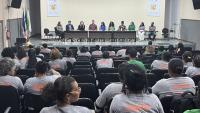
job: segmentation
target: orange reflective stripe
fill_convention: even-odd
[[[176,90],[185,89],[191,88],[193,86],[190,84],[176,84],[172,86],[172,90]]]
[[[38,91],[42,91],[45,85],[46,84],[34,84],[32,87],[33,90]]]
[[[147,111],[151,109],[151,106],[146,104],[138,104],[136,105],[128,105],[126,108],[126,110],[135,112],[144,111],[144,110]]]

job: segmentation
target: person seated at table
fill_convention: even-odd
[[[78,27],[78,30],[81,31],[85,31],[85,26],[83,21],[81,21]]]
[[[92,24],[89,25],[89,30],[92,31],[97,31],[97,25],[95,24],[95,20],[92,20]]]
[[[152,40],[155,40],[156,34],[156,27],[154,25],[154,21],[153,23],[152,21],[151,26],[149,26],[149,33],[148,38]],[[150,37],[154,36],[153,37],[153,38]]]
[[[127,30],[125,24],[124,26],[124,21],[121,21],[121,25],[119,26],[118,31],[126,31]]]
[[[100,51],[100,46],[98,45],[95,46],[95,51],[92,52],[92,56],[101,56],[102,55],[102,51]]]
[[[74,26],[72,25],[71,20],[69,20],[67,25],[66,26],[66,31],[73,31],[74,30]]]
[[[144,22],[141,22],[141,23],[138,30],[138,36],[140,40],[144,40],[145,31],[145,27]]]
[[[56,28],[59,35],[60,33],[62,35],[64,33],[63,30],[63,25],[62,27],[60,20],[57,24]]]
[[[108,31],[115,31],[115,26],[113,21],[112,20],[109,24]]]
[[[99,29],[101,31],[105,31],[106,29],[105,23],[103,22],[102,21]]]
[[[85,46],[81,46],[83,47],[80,47],[80,51],[77,52],[77,55],[80,56],[86,56],[91,57],[90,51],[89,53],[87,49]]]
[[[96,66],[97,64],[97,68],[112,68],[113,66],[113,59],[111,58],[109,58],[109,54],[106,50],[105,53],[104,51],[102,56],[104,57],[102,59],[98,60],[97,61]]]
[[[128,29],[130,31],[135,31],[135,25],[133,21],[132,21],[129,26]]]

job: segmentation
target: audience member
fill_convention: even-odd
[[[192,60],[193,56],[192,57],[192,52],[188,51],[185,51],[183,55],[182,54],[182,58],[184,65],[185,68],[192,66],[193,66]]]
[[[104,57],[102,59],[98,60],[97,61],[96,66],[97,64],[97,68],[112,68],[113,66],[113,59],[111,58],[109,58],[109,53],[105,51],[105,53],[104,51],[102,56]]]
[[[89,30],[92,31],[97,31],[97,25],[96,25],[94,20],[92,20],[92,24],[89,25]]]
[[[61,55],[60,51],[56,48],[54,48],[53,50],[52,48],[50,55],[51,61],[49,61],[49,64],[52,69],[59,70],[61,69],[64,70],[68,67],[67,66],[66,62],[62,59],[61,60]]]
[[[20,68],[19,66],[20,69],[25,69],[27,66],[28,60],[29,58],[26,53],[24,49],[24,47],[23,49],[22,47],[18,49],[17,54],[18,55],[16,55],[20,64]]]
[[[9,58],[4,58],[0,59],[0,68],[1,66],[0,71],[0,85],[8,85],[12,86],[18,90],[19,92],[23,92],[24,89],[23,84],[20,78],[16,76],[15,75],[16,68],[15,64],[13,60]]]
[[[51,49],[48,49],[48,45],[45,43],[41,45],[43,46],[42,47],[40,52],[43,53],[50,53],[51,51]]]
[[[78,27],[78,30],[81,31],[85,31],[85,26],[83,21],[81,21]]]
[[[159,46],[156,54],[160,56],[164,51],[165,53],[165,49],[164,46]]]
[[[28,60],[27,67],[25,68],[34,69],[35,67],[37,62],[42,61],[40,58],[36,58],[36,54],[35,49],[31,48],[33,49],[29,49],[28,54]]]
[[[126,31],[127,30],[125,24],[124,26],[124,21],[121,21],[121,25],[119,26],[118,31]]]
[[[66,31],[74,31],[74,27],[71,22],[71,20],[69,20],[67,25],[66,26]]]
[[[156,46],[152,45],[152,41],[149,41],[147,47],[146,45],[144,54],[155,54],[155,47]]]
[[[35,77],[30,77],[32,78],[27,79],[24,85],[24,87],[25,93],[29,93],[37,95],[41,95],[42,91],[46,84],[49,84],[47,83],[51,82],[53,83],[59,76],[60,78],[60,74],[54,70],[53,69],[49,70],[48,67],[48,63],[41,61],[37,63],[36,66],[36,72]],[[48,71],[52,74],[48,75],[47,76]]]
[[[85,46],[81,46],[83,47],[80,47],[80,51],[77,52],[77,55],[80,56],[86,56],[91,57],[90,51],[89,53],[87,49]]]
[[[116,56],[123,57],[127,57],[126,52],[127,49],[125,48],[121,48],[123,49],[118,50],[116,54]]]
[[[192,77],[198,75],[200,75],[200,55],[197,55],[193,60],[193,66],[187,68],[186,72],[184,73],[187,74],[187,76]]]
[[[113,47],[112,46],[108,46],[109,57],[110,56],[112,56],[110,57],[115,56],[115,51],[113,51]]]
[[[194,82],[191,78],[187,77],[183,77],[182,73],[183,71],[183,64],[182,60],[177,58],[173,58],[173,60],[172,58],[168,64],[168,71],[171,78],[166,79],[162,79],[157,82],[152,88],[152,91],[153,93],[158,95],[163,94],[172,94],[170,93],[179,94],[177,95],[181,94],[186,91],[189,91],[195,94],[195,86]]]
[[[139,40],[144,40],[145,28],[144,22],[141,22],[141,23],[138,30],[138,34]]]
[[[156,27],[154,25],[154,21],[153,23],[152,21],[151,26],[149,26],[149,39],[154,40],[155,40],[156,34]],[[153,37],[153,38],[150,37],[154,36]]]
[[[100,46],[98,45],[95,46],[95,51],[92,52],[92,55],[95,56],[102,56],[102,51],[100,51]]]
[[[176,55],[181,56],[182,56],[185,51],[183,43],[180,42],[179,44],[178,42],[178,46],[176,50]]]
[[[169,45],[168,48],[168,52],[172,55],[174,55],[175,54],[175,50],[173,45]]]
[[[36,55],[37,58],[41,58],[43,60],[44,59],[44,55],[40,53],[41,49],[40,47],[36,47],[35,49]]]
[[[129,26],[128,29],[130,31],[135,31],[135,25],[133,21],[132,21]]]
[[[112,20],[109,24],[108,31],[115,31],[115,26],[113,21]]]
[[[106,27],[104,22],[101,22],[101,24],[99,30],[100,31],[106,31]]]
[[[64,57],[63,58],[64,61],[69,62],[72,64],[75,64],[73,63],[77,61],[76,60],[73,56],[73,54],[71,50],[69,49],[67,49],[65,54],[67,55]]]
[[[153,70],[156,69],[164,70],[168,70],[168,63],[172,57],[169,52],[163,52],[161,55],[161,60],[154,60],[152,64],[151,65],[151,66]]]
[[[57,79],[54,83],[49,84],[45,87],[43,91],[43,95],[47,98],[50,98],[50,100],[55,100],[57,104],[51,107],[46,107],[41,110],[40,113],[92,113],[92,111],[87,108],[84,107],[71,105],[71,103],[78,101],[81,90],[79,86],[78,88],[78,84],[74,78],[65,76],[67,77],[61,77]]]
[[[110,113],[120,113],[124,112],[131,113],[143,113],[141,112],[148,113],[164,113],[163,108],[160,101],[156,95],[151,93],[151,94],[147,92],[146,84],[147,84],[146,78],[145,71],[144,69],[137,65],[131,65],[133,66],[128,66],[128,67],[124,69],[124,73],[123,87],[122,89],[123,93],[121,94],[116,95],[113,99],[110,108]]]

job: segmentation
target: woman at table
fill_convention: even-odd
[[[130,31],[135,31],[135,25],[133,21],[132,21],[129,26],[128,29]]]
[[[101,31],[105,31],[106,29],[105,23],[103,22],[102,21],[99,29]]]
[[[145,28],[144,22],[142,22],[139,27],[138,32],[138,36],[140,40],[144,40]]]
[[[113,21],[112,20],[109,24],[108,31],[115,31],[115,26]]]
[[[78,30],[81,31],[85,31],[85,26],[83,21],[81,21],[78,27]]]

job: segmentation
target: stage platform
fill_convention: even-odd
[[[107,42],[109,41],[105,42],[71,42],[70,40],[66,42],[64,42],[60,40],[51,39],[45,40],[46,39],[41,39],[41,37],[34,37],[30,38],[30,40],[31,44],[36,46],[40,46],[44,43],[46,43],[49,45],[47,46],[60,47],[65,47],[67,48],[73,46],[78,46],[76,47],[85,46],[96,46],[94,45],[107,46],[109,45],[114,46],[145,46],[147,45],[149,40],[138,40],[135,42],[136,41],[122,42]],[[194,51],[195,47],[195,44],[191,42],[188,41],[175,38],[171,38],[165,39],[159,38],[161,39],[157,39],[153,41],[153,45],[162,46],[166,47],[166,48],[171,44],[172,46],[173,44],[175,48],[179,42],[181,42],[187,47],[192,47]]]

